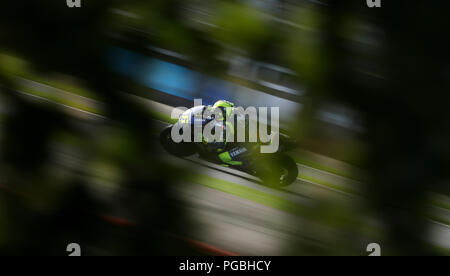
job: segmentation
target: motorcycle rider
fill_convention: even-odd
[[[248,148],[240,143],[234,142],[230,142],[230,138],[236,131],[236,127],[233,119],[231,122],[226,119],[234,118],[236,114],[236,109],[234,103],[224,100],[216,101],[213,106],[207,106],[203,114],[207,116],[207,123],[215,119],[215,125],[219,125],[223,129],[224,133],[222,141],[208,141],[207,137],[203,137],[203,149],[206,153],[216,155],[216,158],[226,166],[230,165],[237,166],[243,166],[245,158],[248,154]]]
[[[178,156],[189,156],[197,152],[202,159],[226,166],[232,166],[242,171],[258,177],[267,185],[288,185],[295,181],[298,175],[297,165],[284,151],[294,148],[297,142],[284,135],[274,138],[271,125],[269,128],[270,134],[263,140],[260,135],[266,133],[260,133],[261,129],[255,109],[250,107],[245,110],[240,107],[235,107],[233,103],[221,99],[212,105],[204,105],[196,103],[194,107],[172,116],[179,118],[177,122],[164,130],[160,136],[161,142],[168,152]],[[262,146],[271,145],[275,139],[275,143],[281,142],[281,149],[271,152],[262,152]],[[275,153],[273,154],[262,154],[264,153]]]

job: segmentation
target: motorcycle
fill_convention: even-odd
[[[298,168],[296,163],[286,152],[297,147],[297,142],[284,134],[279,134],[279,145],[278,150],[274,153],[261,153],[260,148],[266,143],[245,143],[241,145],[248,151],[245,156],[245,161],[237,164],[231,164],[222,162],[218,157],[217,153],[205,151],[204,146],[201,142],[181,142],[177,143],[172,140],[172,129],[175,124],[165,128],[160,134],[160,143],[165,150],[172,155],[180,157],[187,157],[196,154],[203,160],[227,167],[231,167],[240,171],[247,173],[260,179],[265,185],[273,187],[281,187],[290,185],[298,178]],[[186,113],[179,118],[177,124],[186,124]],[[191,114],[194,112],[190,111],[188,122],[193,122],[196,114]]]

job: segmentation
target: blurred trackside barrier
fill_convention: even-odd
[[[234,102],[241,106],[275,106],[280,107],[280,126],[287,129],[289,125],[298,116],[298,112],[302,109],[302,103],[293,101],[288,99],[270,94],[266,90],[265,92],[249,88],[235,83],[210,76],[176,64],[153,58],[127,50],[119,48],[112,48],[109,54],[110,65],[116,72],[133,80],[139,84],[172,96],[179,97],[191,101],[196,98],[201,98],[205,104],[213,104],[216,100],[225,99]],[[318,119],[323,122],[334,125],[347,131],[361,131],[361,127],[348,115],[335,110],[324,110],[319,112]]]

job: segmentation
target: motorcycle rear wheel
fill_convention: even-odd
[[[265,158],[266,160],[261,161],[256,170],[257,175],[267,186],[276,187],[284,187],[289,185],[296,181],[299,171],[296,162],[292,158],[287,155],[283,154],[277,154],[277,155]]]

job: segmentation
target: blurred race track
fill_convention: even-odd
[[[184,238],[209,246],[227,254],[248,255],[289,255],[298,253],[291,250],[295,244],[304,247],[312,244],[327,247],[326,241],[328,236],[341,234],[335,232],[331,225],[320,224],[311,217],[305,216],[302,210],[306,208],[312,209],[320,202],[328,202],[351,209],[364,209],[360,194],[347,192],[362,183],[318,169],[298,164],[300,173],[303,176],[290,186],[282,189],[273,189],[262,185],[259,180],[242,172],[208,163],[194,156],[182,159],[165,154],[162,148],[156,148],[164,158],[161,162],[177,167],[182,171],[192,172],[194,176],[173,186],[172,191],[174,197],[189,216],[189,221],[194,224],[196,230]],[[56,104],[66,112],[78,118],[97,121],[108,120],[99,113],[92,112],[54,102],[43,97],[23,92],[24,97]],[[450,227],[446,224],[430,220],[431,232],[428,236],[431,243],[441,248],[450,249]],[[155,112],[170,114],[173,108],[142,98],[135,98]],[[355,247],[361,247],[361,254],[365,254],[365,246],[377,236],[368,231],[367,237],[355,242]],[[155,120],[152,131],[158,145],[158,132],[169,124],[160,120]],[[450,217],[449,210],[432,206],[433,214],[448,221]],[[75,101],[101,109],[101,104],[89,99],[73,95]],[[375,232],[382,227],[375,221],[362,218],[363,224]],[[92,189],[107,199],[109,190],[99,186]],[[117,217],[133,217],[125,211],[118,211]],[[7,111],[7,106],[0,106],[0,112]],[[333,183],[333,187],[322,183]]]
[[[316,232],[310,236],[301,236],[299,229],[312,228],[316,231],[322,231],[323,236],[334,232],[326,226],[318,225],[302,216],[302,214],[259,203],[254,201],[200,184],[192,183],[180,183],[173,191],[183,202],[191,215],[191,219],[197,223],[197,229],[201,229],[194,238],[228,251],[241,255],[284,255],[289,254],[289,248],[296,243],[303,244],[311,242],[321,243],[320,239],[315,241],[312,236],[322,236]],[[349,206],[349,208],[364,208],[359,197],[315,183],[298,179],[295,183],[279,190],[265,187],[255,178],[250,175],[203,161],[196,157],[183,159],[167,156],[167,162],[188,170],[196,171],[200,174],[211,177],[211,187],[215,186],[214,179],[228,182],[232,184],[243,186],[298,205],[313,208],[318,199],[325,200]],[[432,234],[431,242],[435,245],[450,249],[450,226],[441,223],[430,221]],[[367,224],[376,229],[379,225],[372,221],[367,221]],[[440,209],[446,214],[447,219],[450,214],[448,210]],[[298,165],[301,172],[304,166]]]

